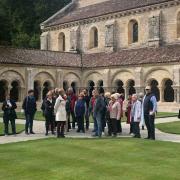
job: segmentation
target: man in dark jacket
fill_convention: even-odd
[[[25,129],[25,133],[28,135],[29,133],[32,134],[36,134],[33,131],[33,122],[34,116],[36,112],[37,108],[36,101],[34,95],[34,90],[29,90],[28,92],[28,96],[24,99],[23,103],[22,108],[24,111],[26,119]],[[29,131],[28,130],[29,128]]]
[[[16,131],[15,120],[17,117],[15,110],[17,107],[17,106],[14,100],[11,99],[9,95],[8,95],[6,99],[3,103],[2,109],[4,112],[3,116],[4,126],[4,132],[6,137],[9,133],[8,131],[9,121],[11,122],[12,132],[12,134],[16,135]]]
[[[157,101],[155,96],[151,91],[151,87],[149,86],[148,85],[145,89],[146,93],[145,97],[143,99],[143,110],[145,123],[148,131],[148,137],[145,139],[148,139],[155,140],[155,122],[154,124],[155,117],[157,110]]]
[[[94,117],[96,120],[97,124],[97,128],[94,136],[98,136],[101,137],[102,135],[102,127],[103,129],[102,125],[103,126],[102,122],[103,124],[104,112],[105,114],[104,110],[106,107],[103,94],[102,92],[97,92],[96,90],[96,95],[97,93],[96,97],[97,97],[95,101],[94,110]]]

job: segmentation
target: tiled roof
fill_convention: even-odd
[[[151,47],[137,49],[125,50],[117,51],[119,52],[105,53],[83,54],[82,57],[78,54],[70,53],[63,53],[51,51],[32,50],[22,49],[9,48],[5,47],[0,47],[0,64],[12,64],[27,65],[46,66],[69,67],[78,68],[82,67],[82,63],[84,68],[109,67],[110,66],[128,66],[148,64],[173,63],[180,63],[180,43],[175,45],[170,45],[165,47],[153,48],[149,48]]]
[[[176,44],[178,45],[170,45],[165,47],[153,48],[149,48],[151,47],[136,49],[126,50],[122,50],[117,52],[109,53],[105,53],[87,54],[83,55],[83,63],[84,67],[88,68],[97,67],[119,66],[128,66],[139,65],[148,64],[169,63],[180,62],[180,45]]]
[[[51,66],[70,67],[81,67],[81,59],[79,55],[78,54],[70,53],[65,53],[49,51],[35,50],[20,49],[4,47],[0,47],[0,63],[2,63],[11,64],[9,63],[16,64],[34,65]]]
[[[175,1],[173,0],[110,0],[105,2],[92,5],[80,8],[78,8],[70,9],[70,11],[65,13],[63,17],[61,14],[60,18],[58,15],[46,23],[45,26],[52,26],[67,23],[80,20],[99,16],[116,12],[120,12],[137,8],[139,8],[152,5],[166,2],[171,1]]]

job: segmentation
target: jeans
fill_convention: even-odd
[[[28,133],[28,128],[30,131],[30,133],[33,132],[33,124],[34,114],[27,114],[25,115],[26,119],[25,128],[25,132]]]
[[[117,133],[122,133],[121,118],[120,120],[117,120]]]
[[[76,120],[75,115],[73,111],[71,111],[72,121],[72,128],[76,128],[75,127]]]
[[[133,132],[135,136],[135,137],[140,138],[140,131],[139,124],[141,123],[137,122],[134,122],[133,125]]]
[[[71,129],[70,116],[71,113],[69,112],[67,112],[67,119],[68,127],[67,125],[67,130],[68,132],[70,128]]]
[[[57,124],[57,137],[61,137],[64,136],[64,132],[66,123],[65,121],[58,121]]]
[[[102,136],[102,116],[99,112],[99,114],[97,114],[95,118],[97,123],[96,135],[100,137]]]
[[[144,116],[145,122],[148,132],[148,138],[151,139],[155,140],[155,123],[154,125],[155,116],[150,116],[152,115],[145,114]]]
[[[88,131],[89,127],[89,115],[88,110],[85,115],[86,124],[86,128]]]
[[[12,134],[16,134],[16,128],[15,123],[15,119],[9,118],[4,118],[4,127],[5,127],[4,131],[5,135],[8,135],[9,133],[9,120],[11,122]]]
[[[79,116],[78,118],[77,116],[78,129],[77,131],[80,132],[82,130],[84,132],[85,132],[84,127],[84,116]]]
[[[45,121],[46,119],[45,123],[46,129],[46,133],[48,133],[50,124],[51,126],[51,132],[54,133],[55,121],[55,117],[52,115],[49,115],[45,116]]]
[[[117,134],[117,119],[113,118],[110,119],[111,123],[109,134],[109,135],[113,135],[111,134],[114,133],[112,134],[116,136]]]

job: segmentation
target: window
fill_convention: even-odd
[[[139,29],[138,22],[135,20],[131,20],[129,23],[129,28],[128,26],[129,30],[128,34],[129,33],[128,35],[129,43],[130,44],[138,42],[139,36],[138,38],[139,34]]]
[[[89,46],[90,48],[94,48],[98,47],[98,31],[96,27],[93,27],[90,31],[90,42]]]
[[[64,33],[60,33],[59,36],[59,51],[60,51],[64,52],[65,50],[66,43],[65,40],[65,34]]]

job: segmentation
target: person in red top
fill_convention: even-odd
[[[70,112],[72,119],[72,128],[75,129],[76,118],[75,116],[74,109],[76,100],[77,102],[77,97],[74,93],[72,88],[69,88],[67,94],[68,94],[68,98],[70,101]]]

